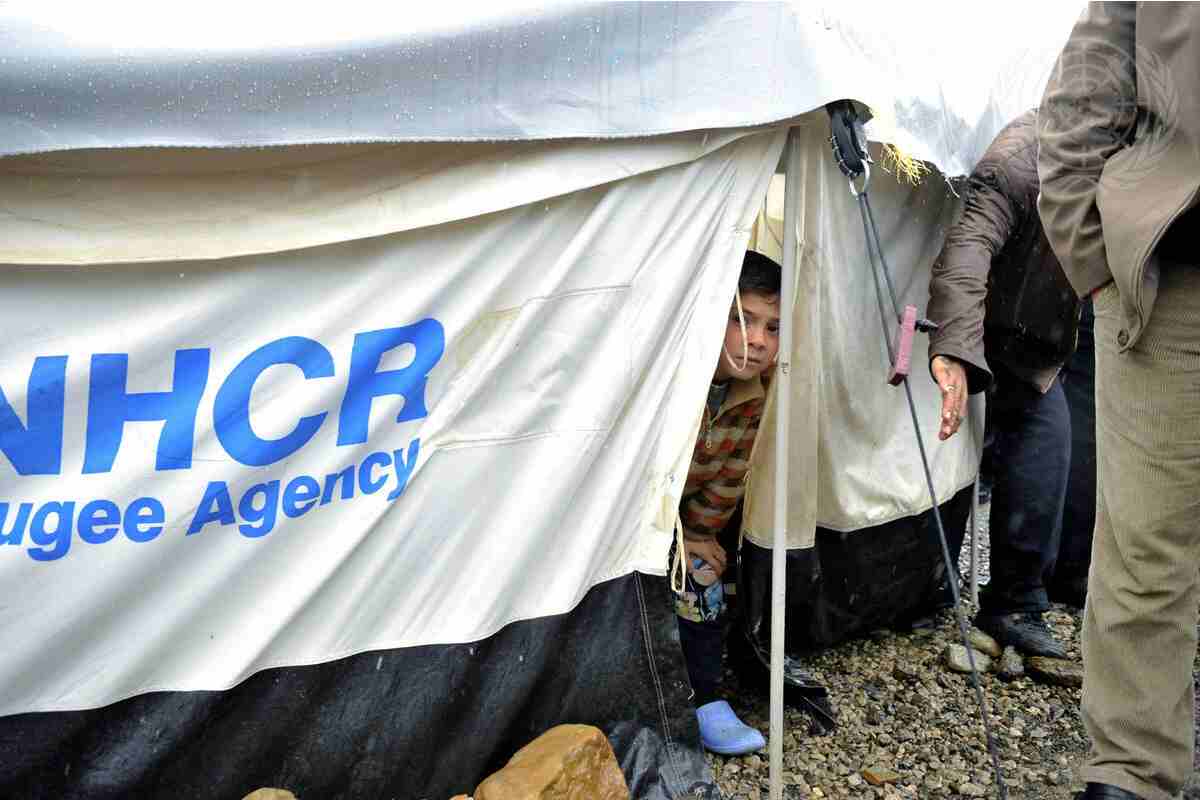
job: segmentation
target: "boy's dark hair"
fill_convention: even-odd
[[[780,265],[768,257],[754,251],[747,251],[744,258],[738,285],[738,291],[743,294],[748,292],[771,296],[778,296],[781,291],[781,269]]]

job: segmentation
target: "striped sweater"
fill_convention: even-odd
[[[748,380],[733,380],[725,400],[714,416],[706,406],[680,505],[680,514],[685,538],[695,540],[715,538],[727,523],[745,490],[745,479],[749,466],[749,459],[761,417],[765,400],[764,381],[760,377]]]

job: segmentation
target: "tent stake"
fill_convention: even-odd
[[[786,601],[786,558],[787,548],[789,435],[790,419],[790,372],[792,352],[792,329],[796,274],[800,147],[799,139],[794,128],[789,131],[786,147],[783,267],[780,304],[779,361],[775,376],[775,422],[776,428],[773,543],[772,548],[772,593],[769,702],[770,707],[769,750],[770,800],[783,800],[783,677]]]

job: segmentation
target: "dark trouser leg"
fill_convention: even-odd
[[[1041,612],[1049,607],[1044,580],[1052,570],[1058,551],[1064,500],[1070,463],[1071,440],[1070,419],[1062,387],[1057,379],[1047,394],[997,368],[998,387],[994,398],[992,418],[994,434],[994,479],[990,517],[990,580],[980,599],[983,613]]]
[[[721,684],[724,634],[721,621],[707,622],[695,622],[677,616],[681,645],[690,681],[695,692],[694,703],[698,707],[719,699],[717,694]]]
[[[1050,579],[1048,589],[1053,600],[1082,606],[1085,593],[1097,504],[1096,473],[1095,355],[1091,301],[1084,301],[1080,323],[1077,349],[1064,370],[1062,380],[1070,415],[1072,434],[1071,464],[1064,507],[1060,548],[1054,574]]]

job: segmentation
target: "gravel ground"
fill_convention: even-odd
[[[786,798],[943,798],[999,797],[969,676],[949,671],[942,658],[949,644],[960,641],[953,611],[938,615],[932,628],[907,634],[883,630],[827,650],[807,662],[813,673],[829,687],[839,719],[838,729],[830,736],[813,735],[806,715],[788,708],[785,712],[784,773]],[[1082,788],[1077,771],[1087,751],[1087,738],[1078,712],[1080,689],[1039,684],[1027,677],[1004,683],[992,673],[981,678],[1011,800],[1063,800]],[[768,756],[765,752],[741,758],[707,757],[723,793],[729,800],[765,800],[768,796]],[[769,713],[765,696],[740,685],[732,672],[727,672],[725,689],[730,702],[743,720],[768,734]],[[1044,616],[1058,637],[1069,644],[1069,657],[1079,660],[1080,611],[1057,605]],[[864,780],[864,770],[891,770],[897,778],[880,788]],[[987,576],[986,505],[983,510],[980,562],[980,576]],[[1193,774],[1184,793],[1185,800],[1200,800],[1200,774]],[[974,611],[965,587],[963,593],[968,620]],[[963,546],[963,571],[966,575],[967,544]]]

